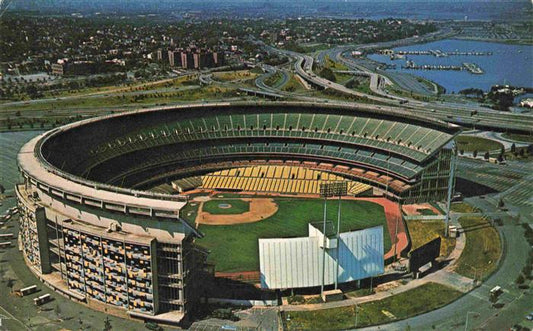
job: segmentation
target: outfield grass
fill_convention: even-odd
[[[445,238],[444,234],[445,228],[444,220],[410,220],[405,222],[408,228],[412,244],[412,250],[420,247],[432,240],[440,236],[441,238],[441,243],[440,256],[448,256],[453,250],[456,242],[455,238]]]
[[[500,150],[503,145],[496,141],[489,139],[479,137],[463,135],[459,135],[456,139],[457,144],[457,148],[466,152],[470,152],[477,151],[478,153],[483,152],[489,151]]]
[[[490,222],[478,216],[472,217],[461,217],[459,221],[466,235],[466,245],[457,263],[456,272],[466,277],[482,279],[490,275],[497,267],[499,259],[502,253],[499,236],[496,229],[490,225]]]
[[[413,289],[381,300],[360,304],[357,308],[354,306],[312,311],[306,311],[288,312],[290,319],[287,323],[288,330],[328,330],[349,329],[355,327],[356,311],[359,315],[357,318],[357,327],[362,327],[372,325],[381,324],[403,319],[436,309],[447,304],[461,296],[461,292],[440,284],[434,283],[428,283]]]
[[[211,214],[218,214],[222,215],[229,214],[241,214],[250,211],[250,202],[239,199],[231,199],[229,200],[214,200],[208,201],[203,204],[202,210]],[[220,205],[223,204],[227,204],[232,207],[226,208],[221,208]]]
[[[199,206],[200,202],[188,202],[180,211],[180,216],[184,219],[191,223],[194,223],[198,213]]]
[[[227,226],[221,225],[213,226],[201,224],[198,229],[205,234],[204,238],[198,239],[197,243],[211,250],[208,261],[216,264],[216,270],[222,272],[252,271],[259,270],[258,245],[258,238],[271,238],[308,236],[308,223],[322,220],[323,211],[323,200],[317,199],[274,199],[278,206],[278,211],[272,216],[259,222]],[[366,201],[342,201],[342,214],[341,231],[345,232],[380,225],[384,225],[384,249],[386,253],[390,248],[391,243],[386,224],[386,220],[383,207],[381,205]],[[328,205],[328,219],[336,223],[337,207],[337,200],[329,200]]]

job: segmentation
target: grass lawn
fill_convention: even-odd
[[[353,77],[353,75],[351,74],[342,73],[334,72],[335,78],[337,83],[344,85],[345,83]],[[336,69],[334,70],[338,70],[340,69]]]
[[[325,67],[330,68],[333,70],[351,70],[348,67],[340,62],[337,62],[329,58],[329,56],[326,56],[325,59],[325,64],[324,62]]]
[[[503,145],[496,141],[484,138],[464,135],[459,135],[456,139],[457,144],[457,148],[466,152],[471,152],[475,151],[482,152],[500,150]]]
[[[391,86],[389,86],[386,88],[389,92],[398,96],[408,97],[412,98],[416,100],[426,101],[435,100],[435,96],[425,95],[419,94],[409,91],[404,90],[399,87],[395,84]]]
[[[466,245],[457,263],[456,272],[467,277],[473,278],[475,277],[480,278],[481,273],[483,279],[490,275],[497,267],[501,253],[500,238],[495,228],[491,226],[489,222],[481,217],[476,216],[474,217],[461,217],[459,220],[466,234]]]
[[[200,202],[188,202],[180,211],[180,216],[192,224],[194,223],[198,213],[199,206]]]
[[[259,222],[236,225],[220,226],[200,225],[198,229],[204,233],[205,237],[196,241],[200,245],[211,250],[208,261],[216,264],[216,270],[222,272],[252,271],[259,270],[258,245],[258,238],[274,238],[308,236],[308,223],[322,220],[323,200],[317,199],[275,199],[279,209],[274,215]],[[384,211],[382,206],[368,201],[342,201],[342,212],[341,231],[345,232],[380,225],[384,225],[384,249],[386,253],[391,247],[390,237],[388,233]],[[329,200],[328,205],[328,220],[336,221],[337,209],[337,200]]]
[[[424,208],[421,208],[419,209],[416,210],[422,215],[427,216],[437,215],[432,209]]]
[[[524,142],[533,143],[533,135],[522,134],[508,133],[503,133],[502,137],[509,139],[521,142]]]
[[[295,77],[296,76],[291,74],[289,80],[285,86],[284,85],[282,89],[283,91],[296,92],[303,92],[308,90],[302,85],[302,83]]]
[[[283,77],[281,73],[280,72],[276,72],[276,73],[269,77],[265,79],[264,83],[269,86],[275,86],[282,78]]]
[[[358,77],[357,80],[358,83],[352,86],[352,90],[353,89],[360,92],[368,94],[374,94],[370,88],[370,79],[365,77]]]
[[[455,246],[455,238],[444,238],[445,225],[443,220],[410,220],[406,222],[412,243],[412,249],[415,249],[440,236],[441,238],[441,245],[440,256],[448,256],[453,250]]]
[[[443,215],[447,213],[441,208],[441,207],[438,203],[434,202],[430,202],[428,203],[438,211],[440,215]]]
[[[414,289],[381,300],[360,304],[357,308],[358,318],[357,328],[372,325],[381,324],[403,319],[436,309],[460,297],[462,293],[446,286],[435,283],[428,283]],[[308,311],[288,312],[290,319],[287,324],[289,330],[299,330],[303,329],[324,330],[350,329],[355,327],[356,311],[356,306],[345,307],[312,311]]]
[[[434,89],[434,85],[429,81],[420,77],[417,77],[416,80],[420,83],[424,85],[428,88],[429,91],[433,91]]]
[[[107,96],[91,97],[90,96],[56,100],[50,100],[34,103],[24,103],[9,106],[9,111],[20,111],[22,112],[27,110],[54,111],[58,109],[70,109],[81,108],[83,109],[97,107],[128,107],[151,106],[163,103],[178,103],[186,101],[193,101],[224,98],[235,97],[239,96],[236,90],[230,88],[217,86],[212,86],[199,87],[193,86],[183,89],[170,92],[154,92],[137,96],[138,100],[135,95],[128,95],[122,98],[122,94],[118,93]],[[4,110],[8,107],[0,106],[0,110]]]
[[[208,201],[203,204],[202,210],[211,214],[241,214],[249,211],[250,204],[248,201],[244,201],[240,199],[233,199],[229,200],[214,200]],[[228,208],[224,208],[220,207],[221,203],[222,205],[226,204],[232,206]]]
[[[468,204],[463,202],[459,202],[461,203],[452,203],[451,206],[451,210],[455,212],[464,213],[476,213],[481,211],[479,209]]]
[[[258,75],[248,70],[239,70],[237,71],[213,72],[213,77],[217,80],[222,81],[224,82],[237,80],[242,79],[249,79],[254,78]]]

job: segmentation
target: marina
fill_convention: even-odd
[[[466,88],[478,88],[488,92],[492,85],[509,85],[527,87],[533,87],[533,68],[530,64],[533,52],[533,47],[529,45],[520,45],[453,39],[446,39],[428,43],[399,47],[366,56],[371,60],[381,63],[380,69],[394,73],[394,77],[403,74],[412,74],[433,81],[446,89],[446,93],[456,93]],[[455,54],[447,56],[436,56],[429,50],[439,50],[443,54]],[[501,66],[502,62],[508,65]],[[411,66],[406,62],[411,61]],[[485,54],[476,56],[473,54]]]

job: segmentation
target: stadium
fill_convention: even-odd
[[[64,295],[98,309],[157,322],[178,323],[205,295],[203,280],[211,276],[258,280],[266,290],[318,286],[319,274],[300,281],[297,274],[319,269],[310,261],[298,259],[298,253],[290,257],[302,264],[294,274],[274,275],[275,265],[296,245],[325,256],[319,262],[329,274],[322,277],[322,285],[359,280],[383,271],[383,262],[407,248],[408,239],[399,210],[399,204],[442,200],[446,199],[453,174],[453,140],[460,130],[457,126],[387,107],[326,103],[275,102],[267,103],[236,102],[196,104],[141,110],[84,120],[49,131],[28,142],[19,153],[18,162],[23,181],[16,189],[21,219],[20,243],[27,264],[42,281]],[[320,184],[347,182],[346,196],[342,198],[342,217],[337,215],[337,198],[320,200]],[[376,268],[352,265],[353,256],[367,258]],[[314,222],[320,222],[325,205],[324,216],[332,228],[321,230]],[[368,239],[369,246],[357,246]]]

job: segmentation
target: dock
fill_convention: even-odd
[[[484,72],[477,64],[473,63],[462,63],[462,66],[452,65],[418,65],[414,62],[408,60],[404,66],[402,66],[402,69],[421,70],[440,70],[447,71],[445,70],[454,71],[461,71],[465,70],[473,74],[484,74]]]
[[[473,63],[463,63],[463,65],[470,73],[475,74],[483,74],[484,72],[477,64]]]
[[[492,52],[476,51],[450,51],[448,52],[437,49],[433,50],[415,50],[407,51],[401,50],[397,51],[389,50],[383,50],[379,51],[380,54],[385,55],[391,55],[391,60],[394,59],[400,58],[407,55],[418,56],[424,55],[429,56],[441,57],[458,56],[492,56],[493,54]]]

